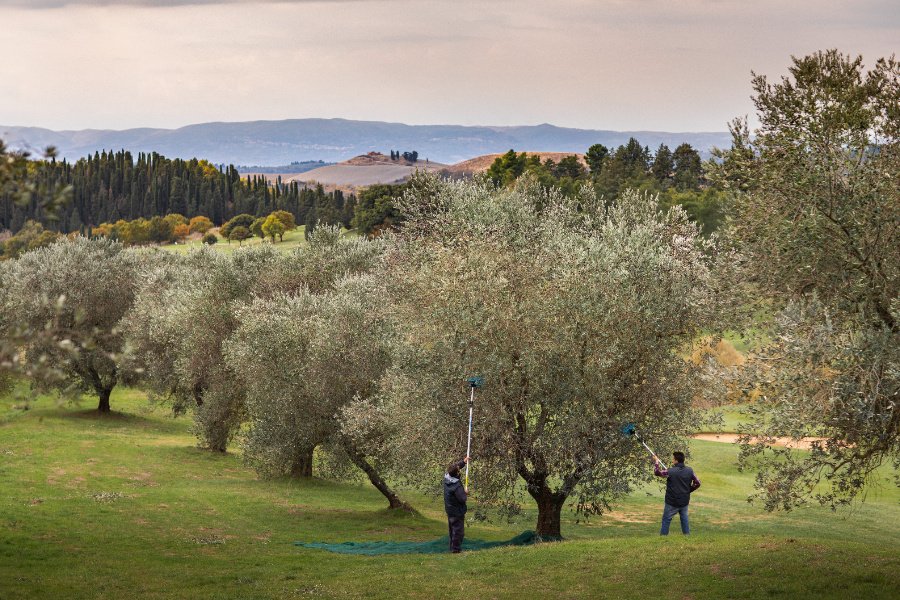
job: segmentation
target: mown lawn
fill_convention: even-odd
[[[301,247],[305,247],[308,243],[305,238],[305,225],[300,225],[296,229],[286,232],[283,237],[283,241],[279,240],[274,243],[274,247],[278,250],[285,252]],[[240,248],[272,243],[270,239],[263,239],[256,237],[249,238],[241,243],[235,241],[229,242],[223,238],[219,237],[219,242],[211,247],[221,252],[230,253]],[[168,251],[185,254],[192,250],[196,250],[202,247],[200,240],[190,240],[182,243],[164,245],[159,247]],[[350,236],[358,235],[355,230],[344,230],[343,235]]]
[[[283,237],[283,241],[275,241],[274,247],[285,252],[306,245],[304,225],[300,225],[296,229],[286,232]],[[239,243],[235,241],[230,242],[219,236],[219,242],[211,247],[221,252],[231,253],[239,248],[272,243],[268,238],[262,239],[254,236]],[[182,243],[165,245],[161,246],[162,249],[173,252],[184,253],[201,248],[202,244],[200,240],[189,240]]]
[[[0,598],[433,598],[896,598],[900,583],[900,494],[888,479],[852,511],[837,513],[813,506],[787,514],[767,514],[746,502],[753,476],[734,470],[735,449],[731,445],[697,441],[692,448],[692,462],[704,485],[691,504],[693,536],[684,538],[673,523],[673,535],[663,539],[657,535],[662,493],[657,485],[634,494],[608,515],[580,523],[572,513],[565,515],[564,542],[450,555],[348,556],[295,547],[293,541],[428,540],[446,533],[439,498],[405,492],[421,514],[389,514],[381,497],[369,486],[325,481],[260,481],[234,454],[218,455],[196,448],[187,418],[172,419],[163,408],[151,408],[140,391],[119,389],[112,398],[113,416],[99,417],[92,401],[73,408],[42,397],[22,411],[10,397],[0,401]],[[467,535],[484,539],[506,539],[533,526],[534,513],[530,510],[520,522],[468,526]]]

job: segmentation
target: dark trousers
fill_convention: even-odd
[[[448,517],[449,541],[450,551],[455,553],[460,552],[464,536],[464,517]]]

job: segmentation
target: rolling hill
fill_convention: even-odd
[[[409,162],[400,160],[395,161],[381,153],[371,152],[337,164],[324,166],[300,173],[281,172],[277,173],[263,172],[254,169],[240,171],[242,176],[264,175],[269,180],[279,177],[285,182],[296,181],[308,184],[320,183],[328,190],[336,188],[348,191],[373,184],[398,183],[406,180],[416,171],[433,172],[443,176],[468,176],[486,171],[501,153],[494,153],[476,157],[451,165],[428,161]],[[543,161],[549,159],[557,161],[574,153],[556,152],[526,152],[530,155],[537,154]],[[584,161],[583,154],[575,153],[580,159]]]
[[[197,124],[174,129],[152,129],[56,131],[41,128],[0,125],[0,136],[11,148],[37,151],[49,145],[56,146],[61,157],[74,160],[103,149],[156,152],[171,158],[204,158],[214,163],[269,166],[284,165],[297,161],[318,160],[337,162],[373,151],[418,151],[420,159],[450,164],[487,154],[504,152],[510,149],[539,148],[546,152],[583,153],[591,144],[600,143],[613,148],[634,137],[653,150],[664,142],[672,148],[686,141],[706,155],[712,146],[724,147],[731,143],[728,132],[682,133],[644,131],[619,131],[564,128],[548,124],[510,127],[440,125],[420,125],[339,119],[293,119],[288,120]]]

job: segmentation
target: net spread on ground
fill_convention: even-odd
[[[341,543],[311,542],[294,542],[296,546],[326,550],[332,552],[346,554],[373,555],[394,554],[426,554],[445,553],[449,552],[449,542],[448,535],[434,540],[420,542],[398,541],[347,542]],[[462,551],[472,551],[507,546],[523,546],[535,544],[539,539],[534,532],[528,530],[511,539],[502,541],[487,541],[465,538],[462,545]]]

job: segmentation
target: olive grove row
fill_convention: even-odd
[[[414,182],[406,199],[407,224],[399,234],[375,241],[342,238],[336,230],[319,228],[307,248],[285,256],[268,245],[225,255],[205,249],[186,256],[125,248],[112,241],[77,238],[35,250],[4,266],[5,314],[36,327],[55,319],[79,351],[73,359],[55,338],[34,337],[26,352],[59,365],[67,376],[55,381],[96,392],[101,412],[110,410],[110,390],[121,381],[139,382],[194,416],[194,430],[204,446],[224,452],[237,436],[247,461],[263,475],[311,476],[317,448],[327,473],[355,464],[396,507],[402,504],[386,480],[429,484],[443,464],[465,452],[466,376],[477,372],[489,382],[479,397],[476,432],[478,497],[484,505],[510,510],[518,506],[519,479],[539,505],[538,533],[558,536],[561,505],[573,495],[583,510],[596,511],[646,477],[645,458],[618,432],[623,418],[637,423],[665,448],[684,435],[691,402],[691,365],[676,353],[710,324],[713,306],[712,266],[719,255],[680,208],[658,213],[654,198],[630,192],[609,208],[588,192],[573,200],[526,181],[502,191],[485,182],[450,183],[424,177]]]

